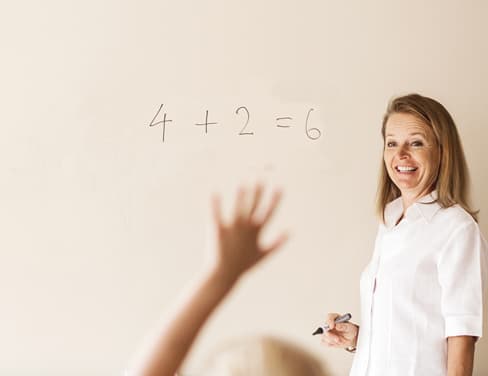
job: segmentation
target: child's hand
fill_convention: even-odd
[[[270,204],[258,211],[262,199],[263,187],[259,184],[253,190],[239,189],[235,203],[234,213],[228,223],[224,223],[221,213],[220,200],[217,196],[212,200],[215,235],[213,254],[214,258],[212,265],[216,272],[223,275],[231,281],[237,280],[244,272],[252,267],[268,255],[279,248],[287,240],[287,235],[284,233],[268,246],[261,245],[259,240],[260,232],[269,221],[281,198],[281,194],[278,190],[274,192]]]

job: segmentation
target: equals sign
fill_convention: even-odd
[[[277,120],[275,121],[289,120],[293,120],[293,118],[291,117],[279,117],[275,119]],[[288,125],[277,124],[277,127],[284,128],[288,128],[292,126]]]

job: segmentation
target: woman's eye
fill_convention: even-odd
[[[390,141],[386,143],[386,146],[389,147],[393,147],[397,144],[395,142],[391,141]]]
[[[415,147],[423,146],[423,143],[420,141],[413,141],[412,144],[412,146],[417,146]]]

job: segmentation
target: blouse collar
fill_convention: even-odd
[[[431,221],[434,216],[441,207],[437,200],[438,196],[437,191],[432,191],[432,192],[420,198],[408,208],[405,215],[405,220],[410,221],[422,217],[427,223]],[[391,228],[395,226],[403,212],[403,202],[401,196],[386,205],[385,210],[385,225],[387,228]]]

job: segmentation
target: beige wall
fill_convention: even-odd
[[[337,376],[346,375],[353,357],[344,351],[323,349],[310,334],[328,311],[351,312],[355,321],[359,319],[358,276],[371,255],[377,223],[373,210],[381,143],[379,129],[383,112],[390,97],[415,91],[438,99],[450,110],[458,124],[471,170],[475,202],[480,210],[482,231],[488,235],[488,212],[486,155],[488,90],[487,3],[483,1],[247,1],[243,2],[217,1],[42,1],[31,0],[4,5],[0,17],[1,58],[0,215],[0,375],[120,375],[134,349],[184,284],[197,271],[202,259],[209,192],[222,191],[227,205],[238,183],[260,179],[284,188],[286,196],[269,234],[283,227],[291,230],[293,236],[285,248],[246,279],[213,319],[201,337],[186,367],[188,374],[196,373],[205,354],[217,343],[231,337],[263,331],[288,337],[323,356]],[[476,363],[477,375],[488,375],[487,339],[479,342]],[[167,125],[164,144],[161,127],[148,127],[160,104],[173,122]],[[305,118],[311,107],[310,126],[319,128],[322,136],[314,141],[305,136]],[[245,110],[235,113],[240,105],[249,108],[251,137],[238,135],[246,119]],[[207,109],[212,122],[206,135],[201,125]],[[280,123],[291,128],[277,128],[277,117],[293,117]]]

